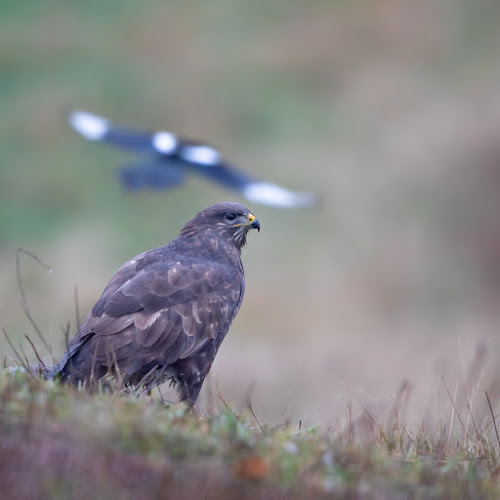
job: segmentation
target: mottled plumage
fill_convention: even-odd
[[[125,263],[113,276],[97,302],[84,320],[57,369],[60,380],[92,386],[103,377],[111,376],[122,386],[143,387],[150,388],[168,379],[176,385],[181,399],[193,404],[209,371],[219,347],[240,307],[245,288],[243,267],[240,256],[242,246],[246,243],[247,232],[252,228],[260,229],[259,223],[245,206],[226,202],[214,205],[200,212],[184,226],[179,236],[162,247],[145,252]]]

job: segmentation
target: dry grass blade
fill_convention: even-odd
[[[114,371],[120,387],[125,387],[124,381],[118,362],[116,354],[116,350],[113,350],[112,353],[113,357],[113,361]]]
[[[80,326],[80,312],[79,308],[78,291],[78,287],[79,286],[75,285],[74,292],[75,312],[76,325],[76,329],[78,330]]]
[[[95,368],[97,357],[97,351],[99,347],[100,343],[100,340],[98,339],[95,346],[92,359],[91,371],[89,380],[89,384],[93,384],[95,380]]]
[[[480,438],[480,432],[473,414],[472,409],[469,403],[467,403],[467,407],[469,412],[468,417],[471,421],[476,435],[477,436]]]
[[[226,408],[228,410],[232,413],[239,423],[240,419],[233,410],[224,398],[220,389],[219,385],[215,379],[214,378],[214,383],[216,388],[217,396]]]
[[[167,403],[162,393],[159,385],[157,385],[156,388],[159,395],[160,401],[163,406],[165,406]]]
[[[450,419],[449,430],[448,439],[448,443],[451,441],[454,422],[454,420],[455,412],[452,407],[452,409]],[[458,388],[458,383],[456,383],[455,386],[454,397],[453,401],[456,401],[457,394]],[[444,379],[442,379],[443,383],[444,385]]]
[[[446,391],[448,395],[452,405],[455,412],[467,439],[469,438],[466,427],[465,426],[461,418],[455,403],[454,399],[453,399],[449,390],[447,386],[445,384]],[[444,384],[444,380],[442,377],[443,382]]]
[[[349,392],[351,395],[356,401],[362,410],[364,414],[368,417],[369,427],[370,425],[370,430],[374,439],[375,439],[375,432],[376,420],[359,398],[352,388],[349,388]],[[339,376],[337,375],[340,381],[345,385],[346,385],[344,380]]]
[[[40,258],[31,252],[21,248],[18,248],[16,254],[16,271],[18,287],[21,295],[21,306],[25,314],[32,325],[35,331],[41,340],[44,346],[51,355],[52,357],[52,351],[49,344],[45,339],[42,333],[31,314],[29,308],[25,291],[23,286],[21,277],[20,260],[21,254],[24,254],[32,258],[36,262],[50,273],[52,273],[52,269],[42,262]]]
[[[61,325],[61,330],[65,339],[65,347],[67,351],[69,344],[69,338],[70,326],[70,322],[67,322],[66,327],[62,327]]]
[[[492,407],[489,396],[487,391],[485,391],[485,393],[488,404],[492,418],[495,432],[497,440],[498,445],[500,450],[500,438],[498,430],[494,413]]]
[[[389,422],[390,427],[388,429],[389,433],[393,434],[400,425],[400,421],[402,410],[404,411],[407,406],[408,402],[412,389],[412,385],[408,380],[404,379],[400,385],[396,393],[391,411],[391,416]]]
[[[24,348],[22,344],[20,342],[19,348],[20,346],[21,353],[23,354],[25,362],[25,366],[29,368],[26,369],[31,373],[31,368],[29,360],[24,350]]]
[[[33,350],[37,359],[42,367],[45,368],[47,367],[39,355],[36,348],[34,344],[31,340],[28,335],[25,335],[25,337],[29,343]]]
[[[249,400],[248,398],[247,405],[258,426],[261,431],[263,431],[264,430],[262,426],[253,409],[250,398]]]
[[[6,328],[2,328],[2,330],[11,348],[19,361],[24,369],[28,372],[30,372],[30,370],[29,365],[27,365],[14,346],[12,342],[5,329]]]
[[[165,369],[163,368],[159,370],[157,366],[153,366],[141,379],[138,383],[136,388],[133,392],[134,396],[137,397],[141,395],[144,391],[148,392],[152,389],[150,388],[156,386],[155,381],[161,379],[162,374],[164,373]],[[155,372],[159,372],[155,375]],[[151,387],[147,387],[150,385],[151,383]]]

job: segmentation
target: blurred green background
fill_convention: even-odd
[[[129,257],[174,238],[183,223],[201,208],[218,201],[243,199],[197,178],[171,192],[126,193],[117,182],[114,168],[132,157],[85,141],[66,126],[65,113],[79,107],[138,128],[167,130],[216,144],[230,161],[261,178],[295,189],[319,191],[323,203],[315,210],[286,211],[251,205],[264,230],[250,236],[244,255],[248,289],[241,311],[214,364],[214,376],[228,402],[244,405],[249,392],[259,414],[274,420],[284,416],[331,423],[354,395],[375,411],[389,401],[402,379],[410,379],[417,394],[415,416],[439,413],[440,377],[458,381],[481,345],[487,348],[484,379],[496,387],[500,286],[500,29],[500,4],[494,0],[340,1],[235,2],[226,0],[181,2],[124,0],[73,2],[0,1],[0,324],[18,344],[26,334],[36,338],[21,310],[15,270],[16,248],[31,250],[55,270],[51,276],[27,257],[22,259],[22,275],[31,311],[58,357],[65,347],[61,329],[69,320],[75,333],[75,286],[82,316],[93,305],[113,271]],[[2,337],[0,351],[8,363],[14,355]]]

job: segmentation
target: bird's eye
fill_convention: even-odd
[[[227,213],[225,215],[226,220],[231,221],[232,221],[236,219],[236,214],[231,212]]]

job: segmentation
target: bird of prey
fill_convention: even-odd
[[[220,152],[211,146],[203,143],[182,139],[167,131],[149,132],[132,130],[116,126],[105,118],[83,111],[75,111],[69,114],[68,120],[71,127],[85,138],[91,141],[103,142],[119,148],[145,154],[144,159],[137,164],[121,167],[120,174],[122,183],[130,190],[145,188],[160,189],[168,189],[183,183],[187,172],[200,175],[227,188],[235,190],[252,202],[277,207],[288,208],[313,206],[317,200],[315,194],[308,192],[294,192],[273,183],[260,181],[248,174],[238,170],[224,160]]]
[[[193,405],[222,342],[241,305],[245,287],[244,272],[241,260],[241,248],[245,245],[249,229],[261,230],[259,222],[246,206],[235,203],[221,202],[204,209],[187,222],[177,237],[162,247],[144,252],[130,260],[118,269],[105,288],[100,298],[85,318],[58,366],[55,377],[63,381],[92,388],[101,380],[114,382],[118,387],[151,388],[167,380],[175,385],[181,400]]]

